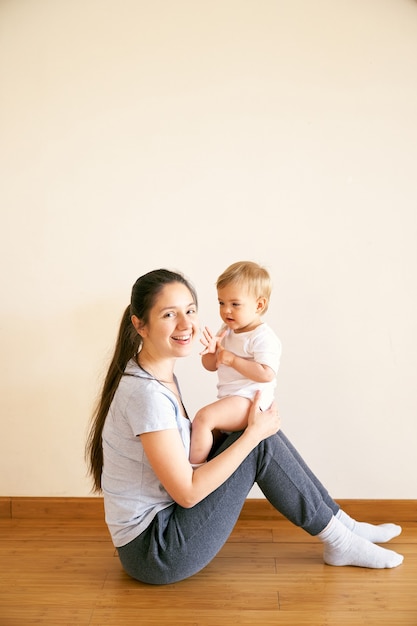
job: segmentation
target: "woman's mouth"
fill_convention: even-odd
[[[192,336],[191,332],[186,335],[178,336],[173,336],[172,339],[173,340],[180,343],[187,343],[191,340]]]

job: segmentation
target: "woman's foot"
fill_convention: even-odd
[[[363,522],[359,522],[350,517],[350,516],[340,509],[335,517],[345,526],[355,534],[374,543],[384,543],[389,541],[400,534],[402,530],[401,526],[390,523],[375,525]]]
[[[324,544],[324,560],[326,564],[337,566],[354,566],[372,568],[393,568],[399,566],[403,561],[403,556],[393,551],[375,545],[370,541],[355,534],[346,527],[334,516],[328,525],[318,536]]]

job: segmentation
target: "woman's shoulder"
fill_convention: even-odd
[[[140,367],[137,363],[136,358],[131,358],[128,362],[124,371],[124,376],[132,376],[143,379],[148,380],[152,380],[151,375]]]
[[[115,394],[112,405],[113,418],[123,421],[127,420],[135,434],[148,431],[176,427],[176,413],[175,398],[170,391],[136,365],[129,363],[125,370]]]
[[[132,358],[127,365],[115,393],[114,400],[114,405],[123,411],[132,405],[138,407],[153,406],[161,403],[161,401],[165,403],[164,396],[169,396],[169,391],[164,392],[164,388],[152,377],[138,366]]]

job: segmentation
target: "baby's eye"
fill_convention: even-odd
[[[240,306],[240,303],[233,303],[232,306],[236,308]]]
[[[222,306],[224,305],[224,302],[223,301],[219,301],[219,305]]]

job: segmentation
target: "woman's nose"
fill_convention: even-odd
[[[191,322],[190,317],[184,314],[180,314],[177,318],[177,326],[181,328],[188,328],[191,326]]]

